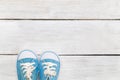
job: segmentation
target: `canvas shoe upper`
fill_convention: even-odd
[[[56,55],[58,54],[54,54],[56,53],[49,51],[47,51],[43,53],[40,59],[39,70],[40,68],[40,80],[57,80],[59,74],[60,68],[60,60],[58,56]]]
[[[37,57],[35,53],[29,50],[24,50],[22,51],[18,54],[17,63],[16,65],[17,69],[18,80],[37,80],[38,76],[38,70],[39,72],[38,65],[38,61]]]

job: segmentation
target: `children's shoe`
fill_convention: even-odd
[[[18,53],[17,64],[16,63],[17,70],[18,80],[37,80],[38,76],[38,70],[39,72],[38,65],[38,59],[35,53],[29,50],[23,50],[25,51],[21,51],[19,55]]]
[[[39,62],[40,66],[39,64],[40,69],[39,67],[40,71],[40,80],[57,80],[59,74],[60,68],[60,60],[56,53],[49,51],[45,52],[44,52],[41,57],[40,60],[40,64]]]

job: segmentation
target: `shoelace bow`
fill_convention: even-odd
[[[31,78],[33,70],[36,68],[33,66],[35,63],[21,63],[21,65],[20,65],[22,68],[24,76],[27,80],[33,80]]]
[[[41,64],[45,66],[42,68],[46,69],[44,71],[44,75],[48,78],[45,80],[49,80],[50,77],[55,77],[56,75],[56,68],[54,68],[58,65],[57,64],[50,62],[45,62]]]

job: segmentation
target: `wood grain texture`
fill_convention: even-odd
[[[16,54],[21,50],[26,49],[30,49],[34,51],[39,54],[45,51],[50,50],[54,51],[59,54],[102,54],[119,54],[120,52],[120,22],[118,21],[8,21],[4,20],[6,21],[0,21],[0,54]]]
[[[12,19],[17,18],[30,19],[28,18],[37,19],[119,19],[120,17],[120,9],[119,11],[120,5],[119,0],[9,0],[1,0],[0,3],[0,19],[5,19],[7,18]]]
[[[89,57],[66,57],[62,56],[60,57],[61,61],[61,69],[60,73],[59,78],[58,80],[119,80],[120,78],[119,73],[120,75],[120,57],[91,57],[93,56]],[[0,56],[0,80],[17,80],[16,71],[16,56]]]

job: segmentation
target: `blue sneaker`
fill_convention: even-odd
[[[40,80],[57,80],[59,74],[60,68],[60,60],[56,53],[49,51],[45,52],[44,52],[41,57],[40,60],[39,66],[40,72]]]
[[[38,70],[39,72],[38,66],[39,62],[38,64],[38,59],[36,55],[36,53],[35,55],[32,51],[28,50],[24,50],[19,53],[21,54],[18,54],[17,63],[16,65],[17,69],[18,80],[37,80],[38,76]]]

